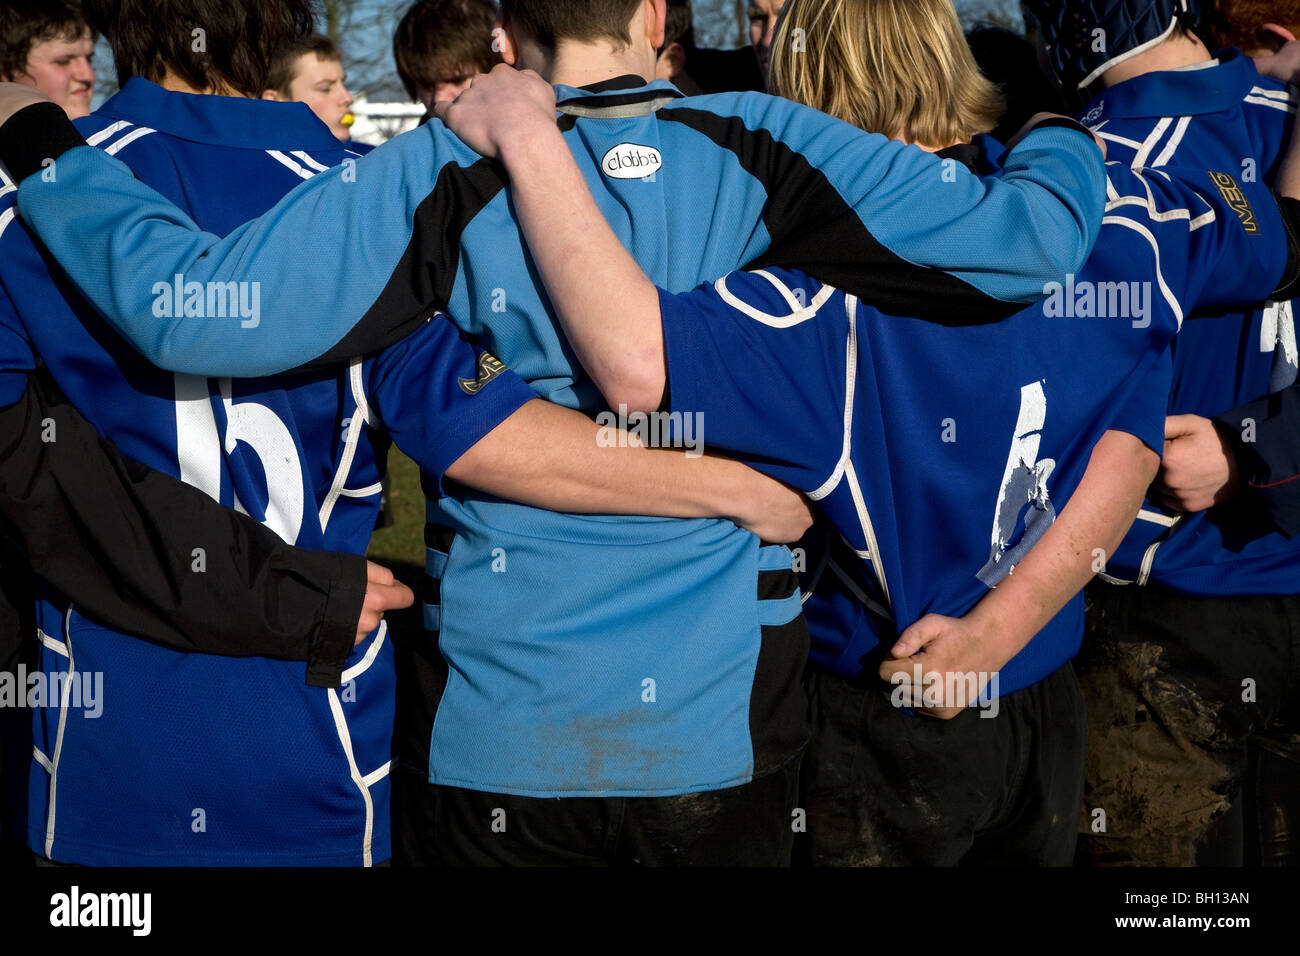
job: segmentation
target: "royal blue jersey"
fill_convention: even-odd
[[[30,847],[59,861],[92,865],[363,864],[389,857],[388,772],[394,711],[392,649],[383,626],[353,651],[338,689],[305,686],[300,663],[181,654],[107,630],[78,612],[75,597],[43,589],[38,610],[42,668],[51,686],[76,687],[69,678],[103,680],[98,714],[69,692],[34,712],[35,752],[30,785]],[[97,317],[12,217],[12,194],[0,216],[0,368],[29,370],[38,354],[77,407],[124,452],[262,520],[285,539],[310,548],[365,553],[377,513],[386,430],[433,479],[533,393],[508,373],[478,389],[478,355],[445,320],[431,321],[402,344],[343,371],[271,380],[208,379],[154,369]],[[295,184],[352,156],[302,106],[174,93],[135,78],[80,126],[89,140],[130,165],[136,174],[218,234],[264,210]],[[202,286],[176,274],[156,277],[155,315],[226,317],[255,327],[262,306],[255,286]],[[193,555],[193,573],[203,573],[204,552],[224,542],[192,540],[178,527],[173,540],[152,543]],[[0,375],[0,401],[14,401],[17,375]]]
[[[1097,441],[1108,428],[1131,432],[1158,453],[1163,445],[1164,393],[1169,381],[1168,345],[1193,304],[1236,301],[1275,288],[1282,276],[1287,246],[1273,199],[1259,182],[1246,189],[1274,243],[1256,243],[1203,173],[1197,185],[1210,202],[1178,178],[1111,165],[1110,201],[1098,245],[1081,273],[1050,289],[1049,299],[999,324],[956,329],[890,315],[801,273],[776,269],[735,273],[686,295],[661,294],[671,409],[684,420],[695,415],[706,446],[736,452],[751,465],[811,494],[827,520],[803,577],[814,662],[850,678],[873,673],[899,632],[928,612],[960,617],[1001,580],[1047,530],[1078,485]],[[1077,651],[1082,634],[1082,596],[1077,596],[1001,671],[998,691],[1010,694],[1054,672]]]
[[[738,785],[789,762],[806,737],[806,704],[798,688],[808,649],[787,549],[767,547],[729,522],[567,516],[459,492],[429,505],[427,626],[437,631],[448,672],[428,690],[438,698],[427,761],[432,782],[468,788],[538,795],[665,795]],[[1083,260],[1095,237],[1102,191],[1102,166],[1076,130],[1037,130],[1008,155],[1002,179],[983,179],[790,102],[754,94],[683,99],[669,84],[623,79],[587,89],[558,88],[561,128],[606,218],[653,279],[676,292],[764,257],[817,266],[822,276],[841,275],[907,314],[986,321],[1009,314]],[[515,225],[500,170],[462,145],[436,120],[381,147],[352,167],[314,180],[262,218],[216,243],[84,149],[60,157],[56,189],[32,176],[19,193],[55,254],[76,256],[51,213],[61,183],[72,183],[97,220],[78,229],[78,249],[94,248],[94,260],[71,265],[80,285],[152,357],[191,370],[213,360],[228,368],[279,369],[318,355],[339,338],[351,349],[368,330],[439,303],[467,334],[511,365],[543,396],[593,413],[603,407],[558,330]],[[136,273],[166,263],[229,277],[266,275],[263,324],[236,337],[230,327],[154,321],[129,307]],[[309,340],[268,301],[321,311],[321,341]]]
[[[1107,142],[1110,158],[1138,167],[1161,168],[1174,165],[1212,172],[1225,194],[1253,182],[1272,183],[1294,122],[1297,97],[1292,87],[1258,74],[1251,59],[1234,50],[1224,50],[1216,61],[1193,69],[1147,73],[1106,89],[1085,108],[1082,118]],[[1300,542],[1246,520],[1229,505],[1178,517],[1148,502],[1106,572],[1115,580],[1157,584],[1187,593],[1211,596],[1295,593],[1300,586]],[[1168,400],[1168,413],[1214,417],[1292,384],[1296,380],[1297,348],[1291,302],[1258,302],[1227,309],[1197,308],[1175,342],[1173,380]],[[1249,421],[1233,424],[1250,441]],[[1253,203],[1238,209],[1244,220],[1253,215]],[[1232,263],[1225,263],[1221,279],[1231,279]],[[1260,232],[1256,242],[1274,241]]]

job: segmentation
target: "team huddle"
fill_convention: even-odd
[[[977,61],[950,0],[753,0],[750,51],[698,50],[682,0],[418,0],[398,24],[393,49],[405,89],[429,111],[421,126],[373,149],[352,141],[338,48],[316,36],[310,0],[88,0],[15,6],[4,18],[0,96],[0,479],[7,613],[0,639],[6,830],[39,865],[1162,865],[1287,863],[1300,803],[1300,389],[1292,296],[1300,292],[1300,146],[1293,146],[1300,6],[1222,0],[1024,0],[1026,83]],[[417,596],[366,559],[393,444],[421,468],[426,572]],[[99,33],[111,47],[120,90],[92,113],[75,62]],[[382,616],[416,599],[424,627],[402,636]]]

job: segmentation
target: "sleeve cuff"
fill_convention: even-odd
[[[37,103],[20,110],[0,127],[0,161],[7,169],[15,182],[19,182],[42,169],[45,161],[57,159],[70,149],[87,144],[60,106],[52,103]]]
[[[342,683],[342,671],[354,644],[357,626],[363,608],[366,588],[366,560],[363,556],[340,553],[330,553],[338,560],[339,573],[333,576],[323,618],[312,639],[309,649],[306,683],[310,686],[336,688]]]

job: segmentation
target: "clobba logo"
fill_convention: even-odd
[[[657,148],[636,144],[624,143],[616,146],[607,152],[601,162],[602,169],[607,176],[620,179],[643,179],[652,175],[663,167],[663,157]]]

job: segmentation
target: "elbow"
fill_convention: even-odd
[[[665,392],[665,381],[662,375],[658,376],[657,383],[653,376],[642,375],[637,377],[625,376],[618,383],[602,389],[603,394],[612,409],[624,409],[628,412],[657,412],[663,404]]]

